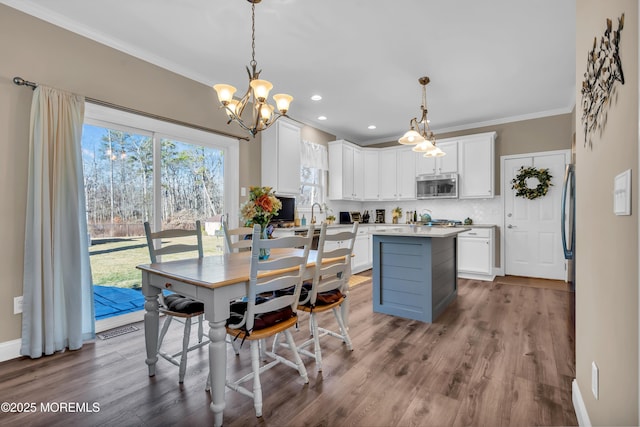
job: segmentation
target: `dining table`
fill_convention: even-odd
[[[225,399],[227,352],[225,338],[227,320],[230,316],[230,302],[246,296],[248,289],[251,255],[251,251],[245,251],[197,258],[138,265],[137,267],[142,273],[142,291],[145,298],[144,328],[146,349],[146,361],[149,376],[155,376],[158,354],[159,308],[159,296],[165,289],[203,302],[205,319],[209,322],[209,365],[211,377],[211,401],[210,408],[214,415],[214,426],[222,426]],[[317,251],[310,249],[304,276],[305,280],[312,279],[315,270]],[[290,254],[303,254],[303,249],[272,249],[272,257]],[[345,323],[348,316],[348,297],[342,307]],[[285,274],[292,269],[268,272],[265,276]],[[336,261],[326,258],[322,263]]]

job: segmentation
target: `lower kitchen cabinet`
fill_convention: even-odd
[[[494,227],[486,228],[473,228],[470,230],[459,234],[457,243],[458,253],[458,277],[483,280],[493,280],[495,276],[493,271],[494,267]]]
[[[352,271],[353,274],[358,273],[371,268],[372,264],[372,253],[371,236],[367,227],[363,227],[362,229],[359,228],[357,236],[354,245],[351,263]],[[338,241],[336,242],[328,242],[324,245],[327,250],[333,250],[347,243],[343,241]]]
[[[354,244],[352,263],[352,273],[357,273],[371,268],[372,264],[372,253],[371,236],[368,230],[359,231]]]

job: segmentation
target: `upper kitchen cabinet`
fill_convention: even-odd
[[[383,149],[379,150],[379,172],[378,179],[380,200],[415,200],[416,180],[416,171],[415,167],[417,154],[408,147],[401,147],[403,148]]]
[[[494,168],[495,144],[496,132],[488,132],[490,133],[477,134],[458,139],[458,158],[459,186],[458,190],[460,199],[485,198],[490,198],[494,197]]]
[[[281,118],[268,129],[262,132],[262,151],[261,174],[262,186],[272,187],[277,194],[298,195],[300,191],[300,161],[301,139],[301,128],[296,124]]]
[[[420,154],[416,162],[416,175],[434,174],[436,175],[454,173],[458,173],[458,140],[452,141],[442,140],[437,142],[437,145],[446,155],[442,157],[425,157]]]
[[[379,153],[377,149],[371,149],[363,151],[364,166],[363,181],[364,188],[363,197],[365,201],[378,200],[380,199],[379,192]]]
[[[343,140],[328,143],[329,179],[328,197],[332,200],[362,200],[364,196],[364,159],[362,150],[354,144],[348,142]]]

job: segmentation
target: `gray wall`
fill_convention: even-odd
[[[21,316],[13,314],[13,297],[22,295],[22,281],[27,178],[28,141],[31,89],[14,85],[11,78],[18,76],[53,87],[139,110],[207,127],[243,135],[242,130],[227,125],[223,114],[217,110],[217,100],[213,89],[54,26],[5,6],[0,6],[0,99],[0,200],[6,201],[0,205],[0,269],[2,276],[0,283],[0,343],[21,338]],[[240,186],[260,185],[260,136],[253,140],[240,143]]]
[[[617,86],[617,95],[609,106],[607,123],[602,133],[594,136],[592,149],[585,148],[580,118],[582,110],[576,112],[576,187],[577,191],[576,290],[576,378],[592,425],[638,425],[638,178],[638,2],[633,0],[579,0],[577,4],[576,63],[576,105],[580,106],[581,97],[579,89],[587,66],[587,54],[592,48],[594,37],[601,37],[606,27],[606,18],[613,19],[613,29],[617,29],[617,19],[625,12],[625,25],[621,34],[620,53],[626,84]],[[613,214],[613,177],[627,169],[632,169],[632,216],[617,216]],[[598,364],[600,389],[598,401],[591,394],[591,362]]]

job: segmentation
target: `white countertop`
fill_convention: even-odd
[[[431,226],[423,225],[416,225],[403,223],[399,224],[387,223],[360,223],[358,228],[369,227],[373,229],[376,227],[384,227],[389,228],[389,227],[406,229],[415,228],[431,228],[436,229],[447,228],[445,229],[453,228],[465,231],[471,228],[491,228],[497,226],[494,224],[482,224],[462,225],[458,225],[454,227]],[[307,226],[274,228],[277,230],[302,231],[307,231],[309,227],[307,224]],[[339,228],[350,228],[352,224],[339,224],[335,223],[328,226],[328,229]],[[315,228],[319,230],[321,223],[315,224]]]
[[[386,230],[377,230],[371,231],[372,235],[405,237],[418,237],[441,238],[452,237],[462,232],[470,230],[472,228],[463,226],[455,227],[441,227],[419,226],[403,226]]]

